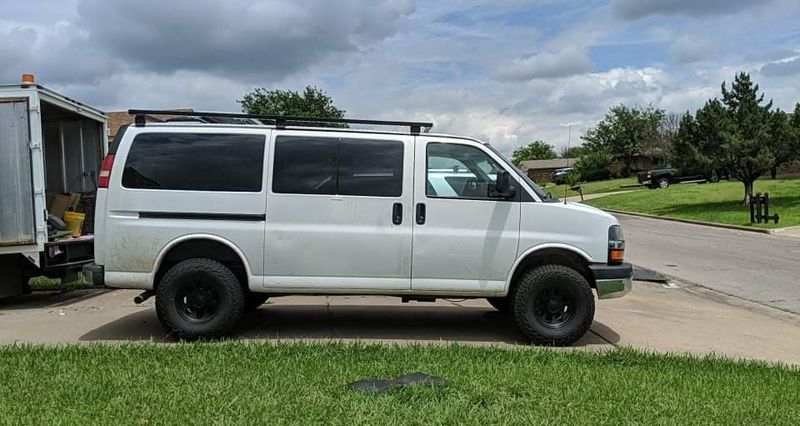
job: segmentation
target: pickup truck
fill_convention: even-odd
[[[650,170],[637,173],[637,179],[639,184],[646,186],[651,189],[666,188],[675,183],[694,182],[717,182],[719,179],[716,174],[712,174],[709,178],[703,175],[693,174],[682,174],[678,169],[674,168],[669,165],[666,165]]]

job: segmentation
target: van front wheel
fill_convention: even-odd
[[[236,276],[224,265],[214,260],[198,258],[183,261],[170,268],[159,284],[156,291],[156,313],[163,326],[183,339],[190,340],[216,338],[226,335],[234,327],[244,311],[244,292]]]
[[[514,296],[512,304],[514,319],[522,333],[534,344],[553,346],[564,346],[572,344],[579,339],[589,330],[594,317],[594,296],[586,279],[577,271],[569,267],[561,265],[545,265],[530,270],[522,276]]]

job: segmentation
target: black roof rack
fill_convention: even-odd
[[[299,125],[311,123],[332,124],[359,124],[385,126],[394,126],[409,127],[410,133],[415,134],[422,132],[428,133],[434,125],[430,122],[416,122],[335,118],[297,117],[291,116],[217,112],[158,110],[129,109],[128,113],[135,116],[134,122],[137,127],[145,126],[148,115],[198,117],[200,122],[220,122],[216,120],[206,120],[212,118],[254,119],[265,124],[270,123],[279,128],[284,128],[288,125]]]

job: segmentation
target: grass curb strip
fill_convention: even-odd
[[[661,216],[643,213],[634,212],[605,208],[600,208],[608,213],[622,214],[641,217],[686,223],[713,227],[738,230],[766,234],[773,234],[782,232],[785,228],[767,229],[769,228],[752,228],[743,226],[710,222],[679,218],[665,216]]]

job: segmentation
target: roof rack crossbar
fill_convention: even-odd
[[[343,124],[357,124],[387,126],[396,126],[409,127],[410,133],[414,134],[418,134],[423,131],[427,133],[433,127],[433,123],[429,122],[419,122],[403,121],[333,118],[302,117],[292,116],[251,114],[241,113],[190,111],[153,110],[133,109],[129,109],[128,113],[135,116],[135,124],[140,127],[145,125],[147,115],[182,116],[208,117],[255,119],[264,122],[270,122],[281,128],[291,124],[314,123]]]

